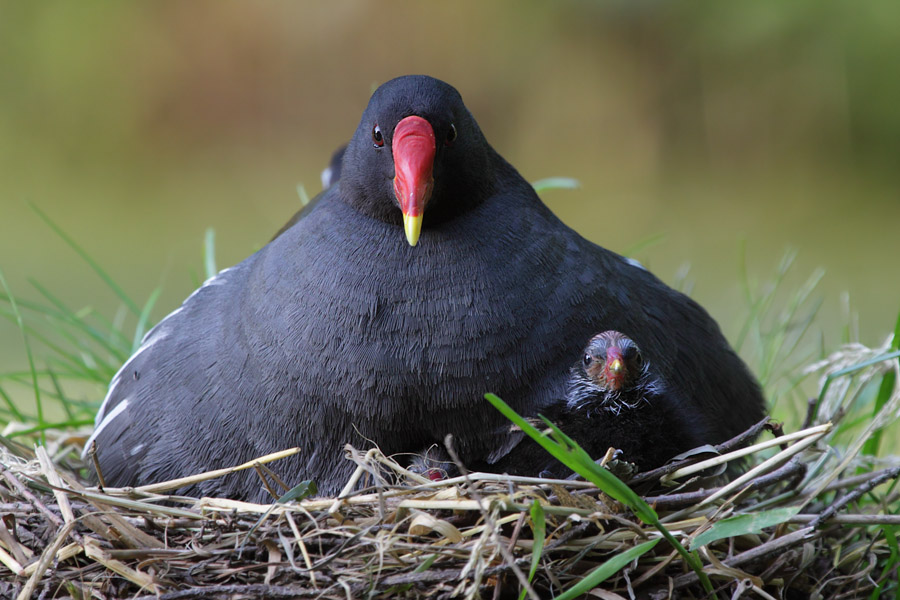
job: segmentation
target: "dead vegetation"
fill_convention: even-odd
[[[435,483],[410,472],[375,449],[364,452],[348,447],[346,458],[358,467],[341,497],[258,505],[219,499],[170,496],[184,481],[130,489],[89,488],[78,456],[86,432],[47,431],[47,444],[33,449],[5,440],[0,478],[0,598],[394,598],[519,598],[575,597],[588,591],[598,598],[867,598],[897,592],[898,459],[865,452],[866,445],[896,418],[900,397],[896,384],[897,354],[889,345],[876,349],[853,346],[810,368],[823,373],[821,396],[811,403],[807,422],[799,431],[785,432],[767,421],[758,427],[766,430],[749,449],[732,443],[630,479],[629,485],[653,507],[661,525],[699,560],[702,570],[696,572],[655,526],[638,519],[634,511],[585,481],[519,478],[473,473]],[[848,422],[873,384],[889,379],[893,384],[868,420]],[[743,475],[728,477],[718,472],[725,463],[743,459],[747,468]],[[266,457],[243,466],[265,472]]]

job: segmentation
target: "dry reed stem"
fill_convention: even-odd
[[[0,597],[63,597],[69,590],[84,597],[182,599],[226,596],[284,598],[486,597],[523,588],[534,598],[560,593],[609,558],[660,534],[585,482],[470,473],[446,481],[426,481],[375,449],[360,451],[348,446],[347,457],[357,468],[339,498],[316,498],[281,504],[257,504],[217,498],[196,499],[161,494],[195,482],[275,460],[272,454],[236,467],[138,488],[108,489],[84,488],[74,470],[62,462],[73,453],[23,450],[18,455],[0,451]],[[787,509],[777,525],[744,530],[704,544],[699,551],[705,570],[721,597],[783,598],[787,591],[804,597],[855,598],[897,589],[897,568],[883,569],[892,552],[882,528],[900,525],[896,512],[900,493],[888,484],[900,474],[900,458],[873,461],[858,454],[873,425],[838,450],[833,444],[835,428],[826,422],[737,450],[741,442],[717,447],[723,456],[687,467],[684,463],[634,477],[632,487],[653,502],[668,530],[685,544],[704,530],[726,526],[728,517],[760,517],[774,509]],[[598,598],[706,597],[695,576],[668,544],[661,543],[591,593]],[[819,417],[840,419],[862,387],[832,384]],[[714,482],[700,478],[704,468],[746,456],[752,467],[736,480]],[[534,581],[526,580],[536,546],[529,509],[537,501],[546,519],[546,535]],[[825,365],[829,372],[878,352],[854,347]],[[874,422],[883,424],[900,409],[897,388]],[[73,435],[50,432],[50,449],[72,443]],[[676,478],[683,482],[676,488],[665,487]],[[362,481],[371,481],[371,488],[357,489]],[[761,423],[744,440],[768,425]]]

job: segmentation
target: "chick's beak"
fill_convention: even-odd
[[[607,350],[606,371],[606,378],[608,387],[612,390],[619,390],[623,387],[626,373],[625,363],[621,353],[618,348],[611,347]]]
[[[425,207],[432,194],[433,184],[433,167],[436,148],[433,128],[426,119],[416,116],[408,116],[400,121],[394,130],[392,148],[395,169],[394,192],[403,214],[404,230],[408,243],[412,246],[416,246],[420,234]]]

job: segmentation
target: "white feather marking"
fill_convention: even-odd
[[[624,260],[630,265],[646,271],[646,268],[640,262],[633,258],[625,257]]]
[[[321,173],[321,181],[323,189],[326,189],[331,186],[332,182],[333,171],[330,166],[324,169]]]
[[[144,341],[138,349],[122,366],[112,379],[108,392],[95,418],[95,425],[104,420],[107,405],[115,389],[120,382],[122,375],[136,358],[155,344],[166,337],[166,333],[160,328],[161,322],[144,338]],[[153,335],[152,339],[148,339],[152,333]]]
[[[86,459],[87,455],[92,444],[107,425],[123,412],[128,407],[129,399],[125,398],[98,424],[93,433],[87,441],[82,452],[82,459]]]
[[[225,284],[228,280],[221,276],[223,275],[234,267],[229,267],[222,270],[215,275],[209,278],[198,288],[192,292],[184,302],[183,305],[190,301],[195,295],[203,289],[208,287]]]

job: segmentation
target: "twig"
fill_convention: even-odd
[[[807,400],[807,410],[801,429],[805,429],[812,426],[814,420],[817,412],[818,403],[819,399],[814,397]]]
[[[807,541],[818,535],[812,527],[806,527],[799,530],[755,547],[723,562],[726,566],[736,567],[769,554],[786,548],[803,541]],[[698,582],[696,573],[690,572],[675,579],[674,585],[676,589]]]
[[[27,499],[30,503],[47,517],[57,528],[61,528],[64,523],[58,516],[48,509],[44,503],[42,502],[28,490],[14,474],[7,469],[3,467],[3,474],[5,479],[10,482],[23,497]]]
[[[530,584],[526,576],[516,564],[516,560],[502,542],[498,533],[498,527],[494,521],[489,510],[483,509],[482,514],[491,536],[494,540],[497,548],[503,557],[505,562],[512,570],[520,584],[527,594],[532,600],[541,600]],[[445,440],[445,447],[454,463],[460,468],[460,472],[465,476],[467,472],[452,444],[452,435],[448,434]],[[469,492],[472,496],[479,504],[483,504],[483,500],[474,486],[470,486]]]
[[[716,446],[715,450],[720,454],[724,454],[744,446],[750,441],[759,436],[763,429],[770,427],[770,417],[767,416],[739,435]],[[655,481],[684,467],[696,464],[700,459],[692,457],[668,464],[653,470],[638,474],[627,482],[633,486],[648,481]]]
[[[658,496],[643,497],[645,501],[658,509],[676,509],[695,505],[712,493],[717,493],[722,487],[711,489],[703,489],[693,492],[666,494]],[[772,472],[752,480],[744,490],[749,491],[755,491],[763,489],[780,482],[792,480],[806,472],[806,466],[795,458]]]
[[[31,598],[38,582],[43,576],[47,569],[56,557],[56,554],[70,534],[75,525],[75,521],[70,521],[61,527],[51,544],[46,547],[39,560],[38,564],[19,594],[16,600],[27,600]]]
[[[812,527],[818,529],[842,508],[870,491],[875,487],[888,480],[897,478],[900,474],[900,467],[896,467],[891,469],[887,469],[878,476],[870,480],[849,492],[836,501],[820,514],[818,518],[811,523]]]

